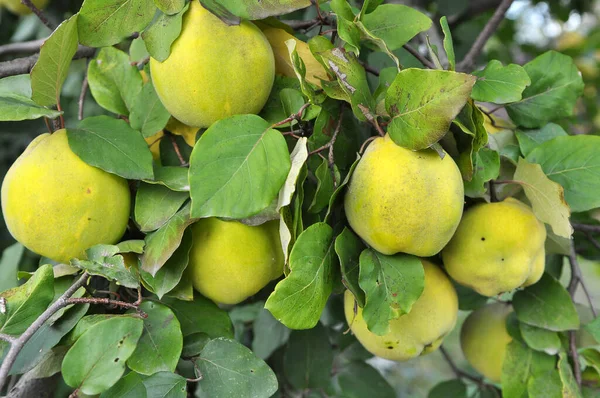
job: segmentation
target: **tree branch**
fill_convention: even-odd
[[[514,0],[502,0],[495,12],[475,41],[467,54],[456,69],[462,71],[466,71],[472,69],[477,58],[483,49],[483,47],[496,30],[503,19],[506,12]]]
[[[40,54],[35,54],[30,56],[3,62],[0,62],[0,78],[16,75],[29,73],[35,64]],[[94,56],[96,49],[91,47],[79,46],[79,47],[73,58],[73,59],[90,58]]]
[[[21,4],[22,4],[28,7],[38,18],[42,23],[52,31],[56,30],[56,26],[48,20],[41,10],[34,5],[31,0],[21,0]]]
[[[68,301],[75,292],[86,283],[89,276],[85,271],[78,280],[61,296],[42,313],[22,334],[11,343],[11,346],[0,368],[0,392],[5,384],[11,368],[22,348],[27,342],[48,319],[63,307],[70,305]]]
[[[500,5],[502,0],[480,0],[469,2],[469,7],[461,14],[452,16],[448,18],[449,25],[452,30],[457,26],[479,15],[496,8]]]
[[[406,50],[412,55],[424,66],[430,69],[435,69],[435,67],[433,63],[428,60],[414,48],[408,44],[406,44],[402,47]]]
[[[7,54],[25,52],[37,52],[47,39],[48,38],[44,38],[44,39],[22,42],[11,43],[0,46],[0,56]]]
[[[577,231],[583,232],[596,233],[600,233],[600,225],[583,224],[577,223],[572,223],[573,228]]]
[[[439,350],[444,358],[455,374],[459,378],[465,378],[470,380],[478,384],[484,384],[483,379],[473,376],[459,369],[450,356],[444,347],[440,346]]]
[[[569,256],[568,256],[571,269],[571,279],[567,288],[572,299],[574,299],[575,294],[580,284],[585,295],[589,305],[594,318],[597,317],[597,313],[593,304],[593,302],[586,285],[582,275],[580,266],[578,262],[574,244],[575,243],[571,242]]]

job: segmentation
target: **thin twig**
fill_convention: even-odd
[[[369,143],[377,138],[380,138],[377,136],[372,136],[370,137],[364,141],[358,153],[362,155],[364,151]]]
[[[590,307],[590,309],[595,319],[597,315],[593,302],[586,285],[582,275],[580,266],[577,257],[573,240],[570,246],[570,252],[568,257],[571,269],[571,279],[567,288],[572,299],[574,298],[576,291],[580,284]]]
[[[450,356],[444,347],[440,346],[439,350],[452,370],[458,378],[465,378],[470,380],[480,385],[485,384],[482,379],[471,375],[459,369]]]
[[[583,284],[583,280],[577,258],[577,256],[573,242],[571,242],[570,247],[569,256],[568,256],[571,269],[571,278],[567,289],[573,302],[579,283]],[[569,349],[573,362],[573,370],[577,384],[581,387],[582,378],[579,363],[578,353],[576,345],[576,340],[575,331],[569,331]],[[595,311],[591,302],[591,298],[587,295],[593,313],[595,314]],[[587,289],[583,290],[587,292]]]
[[[88,83],[87,72],[83,79],[82,86],[78,102],[78,120],[83,120],[84,108],[84,104],[87,91],[88,87]]]
[[[295,113],[289,116],[289,117],[270,126],[270,128],[274,128],[282,125],[288,123],[290,123],[295,120],[297,121],[301,119],[304,111],[309,105],[310,107],[310,103],[305,103],[305,104],[301,106],[297,113]]]
[[[593,234],[590,232],[585,232],[586,237],[591,244],[597,249],[600,250],[600,242],[594,238]]]
[[[421,53],[414,48],[408,44],[406,44],[402,47],[406,50],[412,55],[424,66],[430,69],[435,69],[435,65],[421,54]]]
[[[2,340],[6,342],[11,343],[15,341],[15,338],[12,336],[2,333],[0,333],[0,340]]]
[[[138,305],[135,303],[130,303],[122,301],[109,299],[110,298],[87,298],[70,298],[67,300],[67,304],[99,304],[110,305],[118,307],[133,309],[137,309]]]
[[[514,0],[503,0],[500,4],[489,21],[481,32],[464,58],[459,64],[456,69],[460,71],[466,71],[472,69],[477,58],[483,49],[483,47],[496,30],[504,18],[506,12]]]
[[[56,30],[56,26],[48,20],[41,10],[34,5],[31,0],[21,0],[21,4],[22,4],[28,7],[38,18],[42,23],[52,31]]]
[[[573,228],[577,231],[595,233],[600,233],[600,225],[585,224],[577,223],[572,223]]]
[[[77,290],[86,283],[89,276],[85,271],[81,277],[38,317],[18,338],[11,343],[11,347],[2,363],[0,370],[0,391],[1,391],[7,380],[8,375],[19,353],[27,342],[44,324],[49,318],[62,308],[71,305],[67,302]]]
[[[175,152],[180,162],[181,166],[187,166],[188,164],[183,157],[180,149],[178,143],[177,145],[176,139],[174,135],[169,133],[170,134],[168,134]]]

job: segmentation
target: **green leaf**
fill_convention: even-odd
[[[46,356],[50,354],[53,347],[57,345],[62,338],[74,327],[85,314],[89,308],[89,304],[78,304],[70,308],[66,307],[64,314],[58,312],[44,323],[27,342],[24,347],[20,350],[10,372],[10,375],[23,374],[29,371],[38,365]],[[57,371],[61,370],[59,362]]]
[[[335,75],[340,86],[343,91],[348,97],[353,110],[354,114],[359,120],[363,121],[373,117],[375,104],[369,88],[364,68],[358,61],[355,55],[340,48],[333,48],[333,49],[321,52],[319,54],[327,65],[333,75]]]
[[[15,94],[0,94],[0,121],[17,121],[39,119],[37,118],[45,117],[53,119],[64,113],[62,112],[39,106],[29,98],[27,97]]]
[[[156,231],[146,235],[145,242],[145,250],[141,258],[141,266],[143,270],[155,276],[179,246],[181,242],[186,228],[196,220],[190,218],[190,204],[188,203]]]
[[[558,372],[555,368],[545,373],[529,378],[527,385],[527,393],[529,394],[529,398],[563,398],[562,391],[562,383]]]
[[[359,285],[365,293],[365,304],[362,315],[370,331],[378,335],[385,335],[389,330],[389,321],[409,312],[424,290],[424,271],[423,266],[419,258],[406,254],[398,254],[391,256],[381,254],[372,249],[365,249],[360,256]]]
[[[189,192],[188,169],[187,167],[171,166],[154,166],[154,180],[146,180],[144,181],[150,184],[158,184],[163,185],[174,191],[183,192]]]
[[[546,354],[532,350],[517,340],[514,340],[507,345],[502,370],[502,393],[504,397],[527,398],[527,384],[531,377],[533,377],[544,374],[554,369],[556,363],[555,358]]]
[[[135,220],[142,232],[154,231],[162,226],[179,210],[182,205],[189,197],[188,193],[184,192],[175,192],[162,185],[154,185],[145,183],[141,183],[138,188],[136,195],[134,213],[135,211]]]
[[[147,390],[140,375],[134,372],[131,372],[122,378],[115,384],[112,387],[101,394],[99,398],[147,398]]]
[[[392,398],[396,397],[396,393],[392,387],[380,373],[371,366],[364,362],[356,361],[348,364],[342,368],[336,376],[340,391],[343,397],[352,398],[377,397],[378,398]],[[445,397],[460,398],[459,396],[451,395]]]
[[[34,368],[28,371],[28,377],[34,379],[38,379],[50,377],[60,372],[62,362],[67,351],[68,347],[62,346],[57,346],[44,354]]]
[[[448,397],[459,398],[467,398],[467,388],[463,381],[459,379],[455,379],[444,381],[439,383],[435,386],[429,391],[428,398],[444,398]]]
[[[259,313],[253,323],[253,330],[254,338],[252,342],[252,350],[255,354],[255,355],[264,360],[268,359],[274,351],[283,345],[288,341],[291,331],[273,317],[269,311],[263,308]]]
[[[476,154],[488,143],[488,135],[485,129],[484,122],[484,115],[480,110],[470,99],[453,122],[464,134],[457,133],[453,135],[459,152],[460,152],[457,164],[460,170],[464,180],[468,181],[472,180],[474,171],[474,164],[477,158]]]
[[[106,47],[101,49],[96,58],[90,61],[88,68],[88,79],[90,90],[94,99],[101,107],[114,113],[127,116],[132,108],[142,88],[142,77],[137,68],[130,63],[129,56],[124,52],[112,47]],[[78,21],[81,22],[82,18],[80,14]],[[110,1],[119,1],[117,0],[107,0]]]
[[[148,393],[148,398],[187,398],[187,383],[185,378],[177,374],[169,372],[159,372],[147,377],[143,377],[143,383]]]
[[[526,323],[519,322],[519,327],[522,338],[528,346],[537,351],[541,351],[551,355],[557,354],[561,347],[561,342],[558,333],[548,330],[525,324]]]
[[[526,87],[530,85],[531,81],[525,69],[519,65],[513,64],[503,66],[501,62],[496,60],[491,60],[483,70],[475,71],[472,74],[478,78],[472,90],[471,97],[478,101],[502,104],[520,101],[522,98],[522,94]]]
[[[443,45],[447,56],[449,66],[449,70],[454,71],[456,65],[454,48],[452,35],[448,23],[447,19],[444,15],[440,20],[440,24],[444,35]]]
[[[85,251],[89,260],[72,259],[70,265],[86,271],[92,275],[98,275],[115,282],[122,286],[130,288],[137,288],[139,285],[139,277],[136,271],[126,266],[122,255],[118,255],[119,251],[118,246],[110,245],[97,245]]]
[[[355,16],[350,6],[346,0],[332,0],[330,4],[332,10],[336,15],[336,28],[339,36],[346,44],[346,48],[358,55],[360,50],[360,32],[357,26],[354,22]]]
[[[387,45],[385,41],[375,35],[366,28],[363,23],[359,21],[355,21],[354,23],[359,29],[362,34],[364,40],[366,40],[372,43],[378,47],[381,51],[385,53],[391,58],[394,63],[396,67],[394,70],[396,73],[402,69],[400,62],[397,57]]]
[[[296,186],[302,169],[308,158],[307,138],[301,137],[296,144],[290,155],[291,166],[287,177],[279,192],[276,210],[279,211],[283,207],[290,205],[294,194],[296,191]]]
[[[301,88],[302,93],[308,98],[310,103],[318,103],[319,101],[313,85],[306,80],[306,67],[303,60],[299,55],[296,49],[297,42],[293,38],[285,41],[286,46],[288,50],[289,55],[292,67],[293,68]]]
[[[515,131],[516,138],[518,139],[519,146],[524,156],[528,156],[531,152],[541,144],[556,137],[564,136],[568,136],[568,135],[561,126],[553,123],[548,123],[548,124],[539,129],[529,130],[523,130],[519,129]]]
[[[327,159],[322,159],[321,163],[315,172],[315,176],[317,179],[317,187],[312,201],[307,211],[310,213],[320,213],[329,203],[329,201],[335,189],[341,178],[337,167],[333,164],[333,172],[331,170]]]
[[[135,372],[146,375],[151,375],[157,372],[163,371],[174,372],[180,357],[182,351],[183,339],[179,322],[170,308],[156,302],[151,301],[147,301],[140,304],[140,309],[149,316],[143,320],[143,332],[139,340],[136,348],[127,361],[127,366]],[[129,313],[136,313],[133,309]]]
[[[265,2],[249,0],[218,0],[218,2],[233,14],[243,19],[254,20],[264,19],[270,16],[274,16],[286,14],[301,9],[305,8],[311,5],[310,0],[282,0]]]
[[[68,129],[67,134],[69,145],[72,151],[85,162],[93,166],[128,179],[153,179],[152,156],[146,143],[139,133],[131,128],[125,121],[104,116],[96,116],[87,118],[80,122],[77,129]]]
[[[362,22],[366,28],[376,36],[382,39],[386,42],[389,49],[393,51],[401,47],[419,33],[428,30],[432,25],[432,20],[422,13],[410,7],[398,4],[384,4],[379,6],[372,12],[363,16]]]
[[[190,358],[199,356],[201,352],[204,347],[211,339],[207,334],[199,332],[200,333],[194,333],[184,337],[183,344],[182,357],[186,358]]]
[[[28,281],[22,285],[0,293],[0,296],[6,300],[5,305],[6,311],[0,313],[0,332],[9,335],[17,336],[24,332],[46,309],[53,299],[54,295],[54,279],[52,265],[44,265],[38,269]]]
[[[588,135],[557,137],[540,145],[527,156],[527,162],[540,164],[545,174],[553,181],[561,185],[564,189],[564,196],[572,212],[581,212],[600,207],[600,179],[595,178],[600,167],[600,159],[597,155],[600,150],[600,137]]]
[[[552,181],[547,177],[539,164],[531,163],[520,157],[513,179],[520,184],[523,188],[527,197],[532,205],[532,209],[536,217],[541,221],[546,223],[551,226],[554,233],[559,236],[569,239],[574,231],[570,223],[570,211],[569,207],[565,201],[563,187],[557,183]]]
[[[327,212],[325,217],[325,221],[328,222],[335,208],[339,198],[344,198],[341,194],[345,189],[351,178],[360,160],[360,154],[356,154],[356,159],[351,165],[343,181],[337,185],[337,186],[330,197],[329,200]]]
[[[519,321],[534,326],[553,331],[558,331],[575,330],[579,328],[579,317],[574,305],[566,289],[553,277],[545,272],[540,281],[535,284],[515,293],[513,297],[513,306]]]
[[[481,307],[487,303],[488,297],[483,296],[471,289],[454,282],[453,281],[453,285],[457,293],[458,298],[459,302],[459,309],[465,311],[471,311]]]
[[[572,397],[574,398],[582,396],[576,380],[573,374],[571,366],[569,363],[567,355],[564,351],[559,353],[558,368],[560,378],[562,382],[562,397]]]
[[[278,383],[275,375],[265,362],[258,358],[247,348],[234,340],[218,338],[208,342],[202,351],[198,363],[203,379],[200,383],[202,390],[212,397],[268,398],[278,390]]]
[[[41,106],[51,106],[58,103],[62,86],[67,76],[70,64],[78,46],[77,23],[77,18],[77,14],[61,23],[40,48],[40,55],[31,71],[32,99]]]
[[[365,247],[361,240],[348,228],[345,226],[343,232],[335,238],[335,251],[339,258],[344,286],[352,292],[360,307],[364,307],[365,303],[365,294],[359,285],[359,261],[360,255]]]
[[[30,99],[32,95],[31,82],[30,74],[22,74],[20,75],[10,76],[0,79],[0,96],[8,94],[29,98]]]
[[[251,216],[265,208],[275,199],[289,172],[291,164],[286,142],[282,135],[257,115],[237,115],[215,122],[201,137],[193,149],[189,174],[192,203],[192,216],[197,218],[214,216],[233,218],[243,218]]]
[[[24,246],[17,242],[4,249],[4,250],[0,259],[0,268],[1,272],[0,277],[0,292],[2,292],[18,285],[17,273],[20,261],[24,253]]]
[[[184,337],[197,333],[204,333],[212,339],[222,337],[233,338],[233,327],[230,319],[227,313],[211,301],[196,293],[193,301],[184,301],[172,298],[166,297],[161,300],[162,303],[167,305],[172,309],[180,323],[182,333]]]
[[[508,105],[506,109],[511,119],[519,126],[531,128],[540,127],[552,120],[572,115],[576,100],[582,94],[584,85],[580,74],[571,57],[562,54],[555,51],[548,51],[526,64],[524,68],[531,80],[531,85],[523,91],[523,98],[519,101]]]
[[[175,14],[179,12],[184,8],[185,4],[185,0],[154,0],[154,2],[159,9],[164,13],[170,15]]]
[[[87,330],[68,351],[62,364],[62,374],[65,381],[68,385],[88,395],[98,394],[108,389],[121,378],[125,369],[125,363],[134,350],[143,330],[143,323],[141,319],[129,317],[114,317],[98,323]]]
[[[93,314],[91,315],[87,315],[80,319],[80,320],[70,332],[61,340],[59,344],[66,346],[71,346],[89,329],[93,326],[105,320],[117,317],[117,318],[122,317],[132,318],[128,315],[100,314]]]
[[[584,329],[592,335],[594,339],[598,342],[600,342],[600,317],[597,317],[592,321],[584,325]]]
[[[293,387],[298,390],[303,390],[309,388],[327,388],[330,382],[333,362],[333,352],[331,347],[326,329],[318,322],[315,327],[311,329],[299,331],[293,331],[290,336],[289,342],[286,348],[284,359],[284,373],[286,378]]]
[[[388,127],[388,132],[393,140],[399,145],[415,150],[427,148],[444,136],[448,130],[451,122],[458,114],[468,100],[475,78],[470,75],[448,71],[415,69],[410,68],[399,72],[394,81],[387,91],[385,102],[386,108],[392,119]]]
[[[166,294],[174,289],[178,285],[181,280],[189,261],[189,253],[193,243],[191,230],[186,230],[183,235],[181,243],[164,265],[159,269],[157,273],[153,276],[141,269],[141,274],[145,282],[150,285],[151,289],[160,299]]]
[[[142,33],[142,37],[145,43],[149,53],[153,58],[161,62],[165,61],[169,57],[172,44],[180,35],[182,27],[182,18],[189,8],[189,4],[173,15],[162,14]]]
[[[276,74],[273,87],[265,105],[263,107],[259,114],[259,116],[266,120],[268,123],[273,124],[280,122],[290,116],[290,114],[286,114],[284,110],[282,101],[281,94],[285,89],[288,89],[296,91],[300,90],[300,85],[298,79],[294,77],[289,77]],[[287,123],[277,127],[284,127],[289,126],[289,123]],[[287,52],[284,56],[288,56]]]
[[[141,132],[145,138],[150,137],[154,135],[165,127],[171,115],[169,113],[163,105],[157,95],[152,82],[148,82],[143,87],[132,107],[129,119],[132,128]]]
[[[118,250],[119,248],[119,253],[135,253],[139,254],[143,253],[145,242],[142,240],[139,239],[135,240],[131,240],[123,241],[117,244]]]
[[[156,11],[156,6],[152,0],[85,0],[79,12],[78,24],[79,40],[81,44],[94,47],[106,47],[111,46],[120,42],[128,37],[133,33],[142,31],[153,18]]]
[[[269,297],[265,306],[278,320],[290,329],[306,329],[314,327],[317,323],[333,288],[333,268],[337,266],[337,260],[333,248],[334,244],[332,228],[325,223],[316,223],[307,228],[298,238],[293,247],[289,258],[290,272],[285,279],[277,284],[274,291]]]
[[[500,170],[500,158],[498,152],[495,151],[488,148],[483,148],[474,155],[473,169],[473,175],[470,181],[464,181],[465,195],[474,198],[481,197],[486,191],[484,184],[489,181],[498,177]]]

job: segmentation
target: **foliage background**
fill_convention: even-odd
[[[508,11],[507,18],[487,44],[479,63],[483,64],[490,59],[498,59],[505,64],[514,63],[523,64],[549,49],[555,49],[573,57],[583,75],[586,86],[574,116],[562,126],[572,133],[597,133],[600,129],[600,114],[598,109],[600,81],[600,1],[584,0],[554,0],[550,1],[516,0]],[[392,2],[409,5],[428,12],[435,22],[442,15],[447,15],[451,25],[457,59],[462,59],[476,37],[490,17],[498,1],[492,0],[408,0]],[[432,354],[414,359],[406,363],[397,363],[374,357],[370,362],[378,368],[395,388],[399,397],[425,397],[430,388],[440,381],[454,377],[453,373],[441,356],[441,352],[437,351]],[[42,119],[32,121],[14,122],[0,122],[0,180],[17,157],[34,137],[47,130]],[[51,32],[33,15],[18,17],[0,10],[0,45],[46,38]],[[78,102],[87,61],[82,59],[73,62],[62,92],[62,103],[67,125],[76,125]],[[600,306],[600,262],[591,259],[582,262],[582,271],[593,296],[596,306]],[[53,0],[45,13],[50,19],[57,23],[67,18],[80,8],[82,1],[72,0]],[[461,368],[468,368],[458,345],[460,326],[467,314],[461,311],[458,324],[444,344]],[[379,53],[369,55],[368,64],[378,69],[392,65],[390,59]],[[85,117],[108,113],[94,102],[88,92],[85,108]],[[29,253],[20,261],[19,270],[34,270],[38,260],[35,254]],[[0,251],[14,243],[2,220],[0,224]],[[314,7],[288,15],[285,19],[310,19],[314,17]],[[402,49],[397,51],[405,66],[411,66],[411,56]],[[429,32],[434,42],[440,41],[441,33],[435,24]],[[0,52],[0,61],[26,54]],[[4,277],[6,271],[0,261],[0,271]],[[562,278],[568,282],[568,266]],[[378,81],[370,76],[372,84],[376,87]],[[360,2],[354,1],[356,6],[360,8]],[[414,65],[419,66],[413,58]]]

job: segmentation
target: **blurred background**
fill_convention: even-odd
[[[585,91],[572,118],[561,123],[570,134],[596,134],[600,129],[600,120],[598,92],[600,77],[600,0],[554,0],[548,1],[516,0],[508,10],[507,18],[487,44],[478,64],[481,68],[490,59],[497,59],[504,63],[523,64],[549,49],[555,49],[573,57],[585,81]],[[441,32],[436,25],[441,16],[447,16],[453,36],[458,61],[463,57],[500,2],[499,0],[410,0],[404,1],[386,1],[413,6],[427,13],[434,21],[434,26],[428,33],[434,45],[441,41]],[[430,388],[442,380],[454,378],[453,373],[438,351],[405,363],[396,363],[380,359],[370,360],[385,376],[395,388],[399,397],[426,397]],[[51,33],[34,15],[16,16],[0,9],[0,62],[31,54],[31,52],[15,52],[5,45],[12,43],[38,40],[46,37]],[[0,182],[10,166],[35,136],[47,131],[43,119],[14,123],[0,122]],[[3,250],[15,243],[0,217],[0,252],[4,252],[0,265],[0,290],[4,290],[7,281],[5,275],[16,275],[16,270],[33,270],[40,259],[32,253],[24,252],[14,246],[12,250]],[[77,125],[78,102],[87,60],[77,60],[72,63],[69,75],[63,89],[62,101],[67,127]],[[595,258],[581,259],[582,271],[596,303],[600,306],[600,263]],[[51,0],[46,12],[51,20],[58,23],[78,10],[83,1],[71,0]],[[458,333],[460,325],[468,313],[461,312],[458,325],[443,344],[460,367],[468,369],[458,345]],[[363,60],[377,69],[392,65],[390,59],[380,53],[366,53]],[[102,114],[103,110],[97,106],[88,93],[85,103],[85,116]],[[315,16],[314,7],[285,16],[281,19],[309,19]],[[419,66],[416,60],[402,49],[396,52],[404,66]],[[412,44],[423,51],[423,37],[418,37]],[[360,2],[351,1],[355,6],[360,7]],[[567,281],[569,275],[562,275]]]

